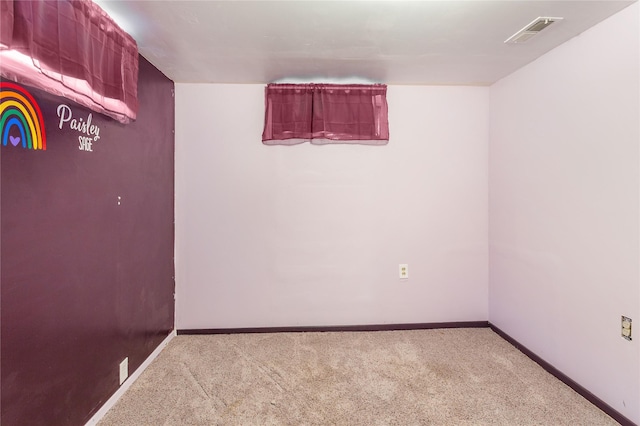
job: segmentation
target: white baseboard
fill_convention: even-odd
[[[176,330],[174,329],[160,344],[139,367],[119,388],[88,421],[84,426],[95,426],[117,402],[120,398],[138,378],[142,373],[161,352],[176,335]]]

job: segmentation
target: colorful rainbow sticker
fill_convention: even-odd
[[[46,150],[46,138],[42,113],[38,104],[31,94],[21,87],[16,84],[9,82],[0,82],[0,135],[3,147],[9,144],[16,146],[21,144],[23,148],[38,150]],[[18,130],[10,134],[11,129],[15,127]]]

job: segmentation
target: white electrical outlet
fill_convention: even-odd
[[[124,381],[128,378],[129,373],[128,364],[128,357],[127,357],[120,363],[119,368],[119,384],[122,385]]]
[[[632,340],[632,322],[631,318],[630,318],[623,316],[621,318],[621,333],[622,337],[630,341]]]
[[[399,278],[402,279],[408,279],[409,275],[408,268],[408,264],[399,264]]]

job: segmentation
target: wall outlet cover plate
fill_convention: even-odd
[[[621,336],[627,340],[631,341],[632,339],[632,319],[624,316],[622,316],[621,319]]]
[[[128,363],[128,357],[127,357],[120,363],[119,368],[119,384],[122,385],[126,379],[127,379],[129,374]]]
[[[399,278],[402,279],[408,279],[409,275],[408,274],[408,264],[399,264]]]

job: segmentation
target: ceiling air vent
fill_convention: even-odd
[[[564,18],[556,17],[538,17],[533,21],[510,37],[504,43],[520,44],[527,41],[536,35],[540,32],[554,23],[562,20]]]

